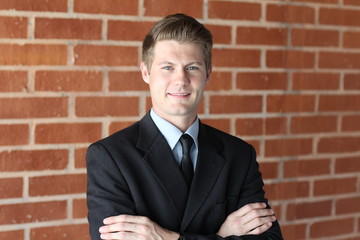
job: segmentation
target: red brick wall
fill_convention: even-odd
[[[182,12],[192,15],[206,24],[215,35],[214,58],[214,71],[199,115],[204,121],[228,132],[237,135],[254,144],[266,184],[267,195],[276,211],[286,239],[360,239],[360,15],[360,0],[239,0],[235,1],[189,0],[185,1],[145,0],[1,0],[0,5],[0,239],[35,240],[83,240],[88,239],[87,232],[85,195],[86,177],[84,157],[86,148],[90,143],[130,124],[145,114],[150,104],[146,84],[142,82],[138,67],[142,38],[153,23],[169,13]]]

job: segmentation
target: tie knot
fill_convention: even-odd
[[[187,134],[183,134],[180,139],[180,142],[182,146],[183,152],[183,154],[189,154],[190,152],[191,147],[193,143],[193,140],[191,136]]]

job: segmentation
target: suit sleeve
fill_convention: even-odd
[[[245,205],[250,203],[261,202],[267,203],[269,209],[270,207],[267,200],[264,195],[266,194],[263,189],[264,183],[261,174],[259,170],[259,166],[256,160],[256,153],[254,148],[250,144],[250,158],[251,160],[247,171],[247,175],[245,179],[245,183],[243,184],[242,188],[238,197],[239,200],[236,208],[239,209]],[[283,239],[279,224],[276,220],[270,229],[263,233],[259,235],[231,236],[224,238],[230,240],[281,240]],[[192,240],[208,240],[212,239],[217,240],[222,240],[225,239],[217,235],[201,236],[196,234],[188,233],[184,233],[185,239]]]
[[[88,221],[89,221],[91,240],[100,240],[99,227],[103,225],[103,219],[112,216],[119,214],[136,214],[134,204],[129,194],[130,190],[120,170],[116,164],[112,156],[106,148],[100,143],[96,143],[91,145],[88,149],[86,158],[88,183],[87,186]]]
[[[103,226],[103,219],[115,215],[124,214],[137,215],[136,207],[131,195],[131,191],[126,181],[122,172],[125,169],[120,169],[116,163],[112,154],[101,142],[97,142],[89,147],[87,153],[87,169],[88,183],[87,192],[88,214],[88,219],[90,227],[91,240],[100,240],[99,227]],[[239,208],[248,203],[259,201],[267,202],[264,198],[264,193],[262,189],[263,183],[255,158],[255,151],[251,147],[251,162],[248,166],[246,180],[239,194],[239,200],[236,207]],[[233,236],[226,238],[231,240],[260,239],[282,239],[279,226],[276,222],[271,229],[261,235],[237,236]],[[184,232],[185,239],[194,240],[209,240],[214,239],[219,240],[224,239],[214,234],[212,235],[204,235],[193,233]]]

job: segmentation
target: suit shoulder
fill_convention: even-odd
[[[136,122],[131,125],[112,134],[106,137],[91,144],[92,145],[102,144],[103,145],[111,145],[115,143],[119,143],[132,141],[134,139],[135,142],[135,136],[138,136],[139,128],[139,122]]]
[[[216,139],[218,139],[227,145],[228,144],[238,144],[252,148],[252,145],[247,142],[244,140],[236,136],[230,134],[218,129],[206,124],[202,124],[204,128],[208,135],[213,135]],[[208,136],[210,137],[212,136]]]

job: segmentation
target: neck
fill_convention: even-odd
[[[177,115],[168,116],[164,116],[161,114],[160,114],[154,110],[156,113],[159,116],[172,124],[184,133],[195,121],[197,117],[196,113],[195,115],[187,116],[181,115],[177,116]]]
[[[195,116],[191,118],[173,118],[171,120],[167,119],[164,119],[171,123],[179,129],[184,133],[192,125],[196,119],[196,116]]]

